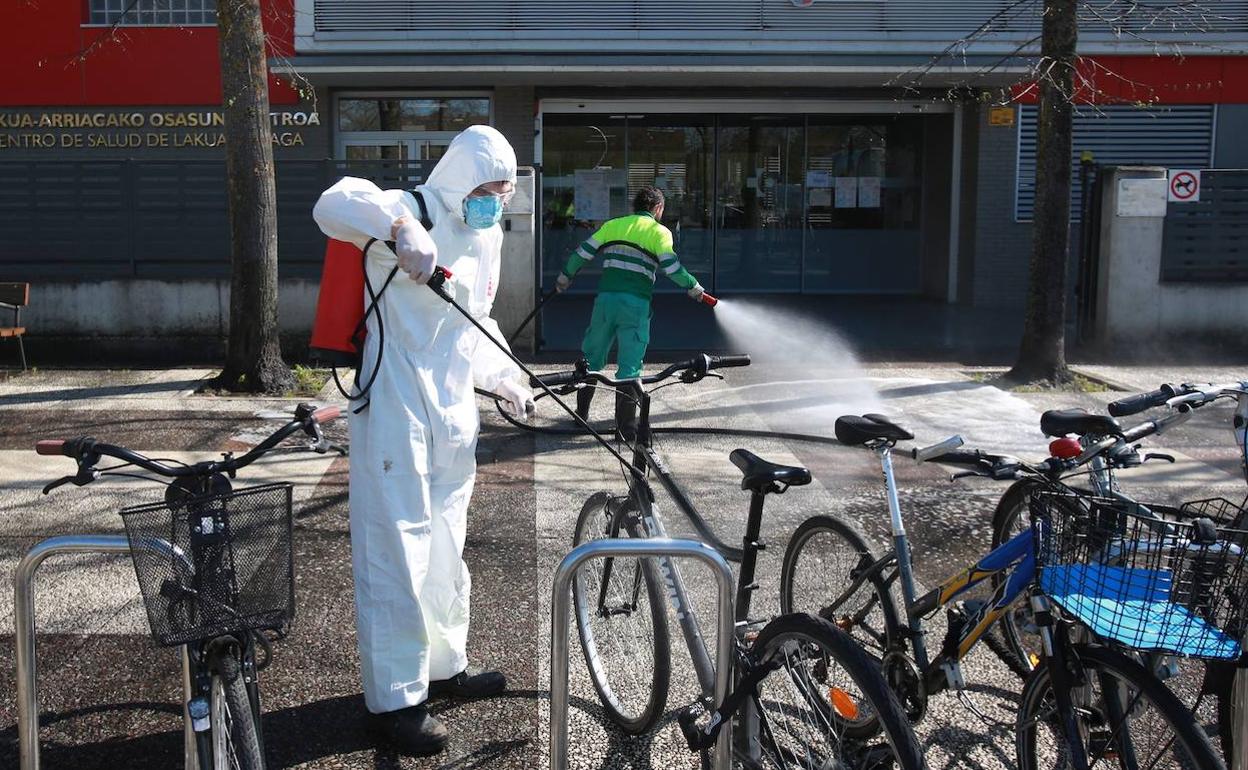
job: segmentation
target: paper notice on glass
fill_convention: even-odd
[[[880,206],[880,201],[881,179],[878,177],[858,177],[858,206],[865,208],[876,208]]]
[[[826,170],[808,170],[806,173],[806,186],[809,188],[830,188],[832,185],[830,173]]]
[[[857,204],[857,177],[837,177],[835,180],[835,208],[854,208]]]
[[[574,206],[576,219],[585,220],[605,220],[609,218],[610,200],[607,171],[599,169],[577,169],[574,174]]]
[[[812,207],[830,207],[832,204],[832,193],[831,189],[824,187],[809,190],[809,205]]]

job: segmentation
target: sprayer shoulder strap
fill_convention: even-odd
[[[420,212],[420,222],[427,232],[433,230],[433,223],[429,216],[427,206],[422,193],[416,190],[408,190],[407,192],[414,197],[418,205]]]

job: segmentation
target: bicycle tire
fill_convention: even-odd
[[[784,665],[770,673],[759,683],[754,702],[758,712],[762,744],[772,766],[789,767],[786,756],[801,755],[800,766],[856,768],[894,766],[904,770],[924,769],[923,752],[901,705],[884,679],[877,662],[851,637],[826,620],[802,613],[784,615],[773,620],[762,629],[751,647],[750,659],[759,665],[784,655]],[[867,746],[863,744],[864,736],[853,735],[847,728],[843,736],[833,736],[832,743],[843,750],[843,755],[812,762],[816,750],[799,739],[796,753],[787,740],[783,746],[777,732],[782,723],[802,722],[802,727],[820,730],[848,724],[841,716],[833,690],[845,691],[832,681],[830,662],[843,670],[865,704],[874,712],[874,721],[883,734],[886,745]],[[816,660],[810,672],[794,672],[790,650],[807,655],[812,644],[821,648],[829,660]],[[824,716],[823,725],[812,724],[815,720],[808,716],[796,721],[792,713],[801,710],[804,703],[815,716]],[[797,694],[797,709],[776,701],[777,692],[780,698],[787,684],[789,692]],[[883,749],[891,752],[892,762],[880,762]],[[824,699],[820,686],[827,688],[829,695]]]
[[[849,556],[855,568],[875,562],[876,558],[863,535],[852,525],[836,517],[821,515],[809,518],[800,525],[788,542],[782,563],[780,604],[782,614],[805,612],[828,621],[860,642],[871,641],[863,646],[875,657],[880,657],[898,642],[901,625],[893,597],[882,575],[878,572],[870,576],[850,600],[863,599],[852,615],[841,612],[842,607],[814,606],[812,602],[822,605],[822,599],[815,597],[801,597],[797,585],[802,556],[826,538],[827,544]],[[877,629],[854,617],[872,600],[879,605],[883,629]],[[853,580],[847,569],[823,569],[821,564],[817,571],[830,578],[832,586],[847,586]],[[830,572],[844,572],[839,575]]]
[[[235,654],[233,645],[219,645],[212,652],[208,663],[211,680],[211,713],[213,717],[209,732],[213,748],[213,770],[264,770],[265,764],[260,746],[259,733],[239,661]],[[225,725],[218,724],[220,715],[224,716]]]
[[[600,641],[606,641],[590,621],[592,615],[585,583],[586,569],[611,565],[613,584],[621,561],[610,559],[593,560],[578,570],[572,581],[574,610],[579,638],[592,684],[609,719],[628,734],[640,734],[654,726],[664,714],[670,681],[670,640],[667,622],[666,598],[656,561],[648,558],[635,561],[632,577],[634,595],[640,599],[638,577],[644,586],[644,596],[649,606],[650,638],[653,655],[648,682],[642,682],[647,662],[636,660],[607,662],[612,655]],[[579,545],[593,538],[594,534],[610,536],[611,514],[607,509],[608,494],[599,492],[587,500],[578,516],[573,545]],[[638,538],[648,537],[641,520],[625,511],[622,515],[626,521],[617,535]],[[622,687],[647,688],[643,705],[631,709],[626,707]],[[631,683],[612,682],[612,672],[627,672],[634,677]],[[608,617],[630,617],[639,614],[640,608],[634,608]],[[639,700],[632,695],[628,700]]]
[[[1132,693],[1126,719],[1114,717],[1113,712],[1122,710],[1122,703],[1115,701],[1083,701],[1078,712],[1083,720],[1080,730],[1097,755],[1088,758],[1092,767],[1106,767],[1096,763],[1097,756],[1107,763],[1113,754],[1112,767],[1131,767],[1128,754],[1139,752],[1138,740],[1120,741],[1122,723],[1140,720],[1139,705],[1146,700],[1154,706],[1161,721],[1172,727],[1172,737],[1163,743],[1157,760],[1173,748],[1183,751],[1174,764],[1159,764],[1156,760],[1146,766],[1160,770],[1169,767],[1193,768],[1197,770],[1226,770],[1208,738],[1182,703],[1159,679],[1140,664],[1119,652],[1101,646],[1076,644],[1069,647],[1068,653],[1071,663],[1081,666],[1085,682],[1095,679],[1103,689],[1108,681],[1114,686],[1127,685],[1126,692]],[[1047,756],[1042,764],[1037,761],[1037,730],[1055,711],[1047,696],[1053,689],[1046,658],[1032,673],[1023,689],[1015,723],[1017,767],[1021,770],[1034,770],[1055,765]],[[1142,725],[1138,737],[1157,739],[1167,736],[1154,724]],[[1066,741],[1055,740],[1054,754],[1059,754]],[[1084,696],[1083,686],[1072,691],[1076,698]]]

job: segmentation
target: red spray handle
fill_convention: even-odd
[[[702,296],[700,301],[710,307],[714,307],[719,301],[716,297],[704,292]]]

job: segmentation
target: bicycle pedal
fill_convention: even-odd
[[[682,710],[677,717],[678,724],[690,751],[695,753],[703,751],[711,747],[714,743],[717,732],[709,718],[707,709],[700,704],[694,704]],[[698,722],[706,722],[706,726],[700,726]]]

